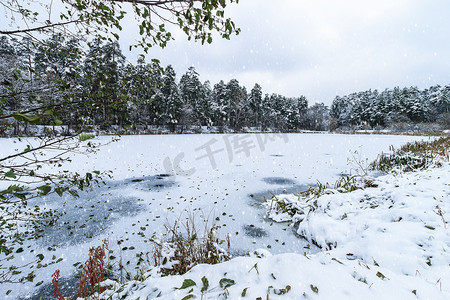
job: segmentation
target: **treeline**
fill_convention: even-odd
[[[146,63],[144,57],[140,57],[135,64],[127,63],[118,43],[97,39],[89,43],[87,51],[83,51],[78,40],[65,40],[61,35],[56,35],[42,43],[36,44],[27,39],[19,40],[0,37],[0,92],[3,126],[7,120],[12,124],[13,118],[5,118],[14,114],[32,111],[44,108],[48,117],[38,120],[43,125],[64,124],[77,131],[85,126],[96,125],[106,129],[113,125],[124,126],[152,125],[221,126],[238,131],[246,127],[257,127],[263,130],[295,131],[300,129],[327,130],[329,108],[322,104],[316,104],[310,107],[305,97],[290,98],[275,94],[263,94],[261,86],[257,84],[248,92],[236,79],[211,85],[208,81],[202,83],[197,72],[191,66],[178,82],[173,66],[162,68],[157,60]],[[45,110],[46,107],[59,109]]]
[[[146,63],[144,57],[140,57],[135,65],[126,61],[118,43],[97,39],[89,43],[87,48],[81,46],[80,40],[66,40],[59,34],[43,42],[36,43],[29,39],[18,40],[0,36],[0,136],[7,127],[15,126],[18,116],[33,121],[33,114],[41,114],[35,123],[46,125],[66,125],[73,130],[80,130],[93,125],[105,130],[113,127],[134,128],[152,125],[164,125],[169,128],[194,126],[221,127],[237,131],[250,127],[265,130],[296,131],[301,129],[314,130],[356,130],[360,129],[429,130],[450,129],[450,86],[433,86],[422,91],[415,87],[387,89],[381,92],[372,90],[335,97],[330,111],[323,103],[308,106],[308,100],[303,96],[291,98],[276,94],[263,94],[261,85],[257,84],[248,92],[235,78],[227,82],[221,81],[213,85],[208,81],[202,83],[196,70],[192,67],[178,80],[172,65],[162,68],[157,60]]]
[[[424,130],[429,130],[450,129],[450,84],[443,87],[437,85],[420,91],[417,87],[386,89],[380,93],[376,90],[372,90],[356,93],[341,97],[336,97],[332,104],[330,114],[330,122],[329,126],[331,130],[340,129],[346,130],[363,129],[382,129],[386,128],[390,129],[407,130],[413,129]]]

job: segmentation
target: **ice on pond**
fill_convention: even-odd
[[[296,181],[288,178],[278,177],[266,177],[262,179],[265,182],[269,184],[278,185],[292,185],[297,183]]]
[[[266,219],[262,204],[265,198],[284,193],[298,194],[317,182],[334,182],[340,173],[348,174],[349,150],[358,149],[366,157],[373,160],[379,152],[388,150],[390,145],[397,145],[420,137],[290,134],[287,144],[280,139],[266,142],[263,147],[259,147],[255,135],[248,135],[246,140],[253,140],[254,146],[248,153],[237,150],[231,153],[221,141],[222,135],[123,136],[119,142],[104,146],[96,155],[73,157],[75,163],[63,167],[81,174],[94,170],[111,170],[114,180],[103,186],[80,192],[80,198],[65,197],[61,198],[51,196],[33,200],[64,213],[52,227],[46,228],[37,241],[26,242],[38,244],[30,246],[36,249],[36,253],[23,253],[24,262],[35,260],[37,253],[43,253],[48,261],[53,256],[64,259],[50,268],[39,270],[35,282],[43,281],[42,287],[51,282],[51,274],[56,267],[61,270],[62,277],[69,277],[77,271],[73,264],[85,262],[90,247],[100,245],[102,239],[108,238],[116,256],[133,265],[139,252],[152,251],[151,237],[163,233],[165,224],[185,220],[186,212],[203,216],[221,227],[217,233],[222,240],[229,233],[231,237],[231,252],[241,254],[260,248],[270,249],[272,253],[296,252],[301,254],[318,252],[317,248],[296,236],[292,229],[283,224],[273,223]],[[13,300],[21,295],[31,295],[35,287],[31,284],[25,289],[11,294]],[[205,157],[203,146],[213,138],[218,141],[210,146],[214,157]],[[172,164],[173,170],[166,169],[163,163],[168,157]],[[193,170],[186,173],[170,174],[174,170]],[[9,290],[6,286],[0,290]]]
[[[66,196],[63,200],[55,195],[47,196],[43,201],[55,204],[60,215],[56,222],[51,226],[44,227],[39,233],[38,243],[43,246],[64,246],[85,243],[87,239],[91,239],[105,232],[118,220],[128,217],[135,216],[147,208],[144,208],[143,200],[137,197],[123,195],[122,191],[125,187],[141,190],[153,190],[157,191],[172,187],[176,182],[169,179],[171,175],[163,174],[159,175],[128,179],[121,181],[111,181],[100,187],[94,187],[88,190],[80,192],[78,197]]]
[[[264,230],[264,229],[251,224],[252,225],[247,225],[243,226],[244,232],[247,236],[258,238],[265,237],[269,234]]]

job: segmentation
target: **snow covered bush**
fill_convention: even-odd
[[[347,193],[367,186],[370,181],[364,178],[353,176],[342,176],[332,185],[327,183],[323,184],[318,181],[317,185],[309,187],[306,191],[300,192],[297,196],[289,194],[277,196],[275,195],[270,199],[267,200],[265,204],[269,209],[269,218],[284,219],[283,215],[288,215],[290,219],[296,216],[307,214],[309,210],[315,210],[317,207],[317,199],[324,195],[339,193]]]
[[[319,182],[316,186],[311,186],[308,190],[301,192],[298,196],[291,194],[274,195],[271,199],[266,200],[265,205],[267,209],[266,217],[276,222],[290,222],[292,226],[297,227],[303,220],[307,218],[309,214],[320,208],[320,204],[318,202],[323,196],[344,193],[349,193],[367,186],[367,182],[372,182],[365,178],[353,176],[342,176],[332,185],[327,183],[323,184]],[[311,240],[309,241],[317,245],[316,240]]]
[[[436,166],[440,166],[442,160],[449,161],[450,137],[446,136],[429,142],[415,142],[406,144],[396,151],[392,146],[390,154],[382,153],[369,167],[374,170],[379,170],[384,172],[388,172],[394,169],[406,172],[417,170],[422,170],[434,165]]]

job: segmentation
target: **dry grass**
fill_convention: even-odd
[[[382,153],[375,161],[370,164],[370,168],[374,170],[379,170],[384,172],[388,172],[394,169],[398,169],[405,172],[425,169],[433,165],[440,166],[442,161],[449,161],[450,137],[446,136],[431,141],[421,142],[413,142],[405,144],[400,149],[394,149],[391,145],[391,154]]]
[[[52,284],[55,290],[53,297],[58,300],[65,300],[65,299],[61,294],[59,290],[59,283],[60,271],[58,268],[52,275]]]
[[[187,272],[196,265],[201,264],[216,264],[230,259],[230,238],[227,236],[226,240],[221,240],[215,235],[219,227],[214,225],[210,226],[205,222],[202,235],[200,234],[194,219],[192,215],[181,227],[179,222],[175,222],[173,226],[166,225],[166,234],[167,240],[159,242],[155,242],[153,257],[154,266],[161,267],[161,272],[165,275],[183,274]],[[227,250],[223,249],[222,246],[226,247]]]
[[[106,255],[105,250],[109,250],[108,240],[104,239],[102,246],[95,247],[91,247],[89,251],[89,257],[84,266],[81,272],[80,277],[80,281],[78,289],[78,297],[84,298],[98,292],[99,294],[105,290],[105,288],[100,286],[100,283],[104,280],[105,274],[105,261]]]

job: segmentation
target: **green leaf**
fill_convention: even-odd
[[[186,295],[186,296],[181,299],[184,300],[195,298],[195,295],[191,294],[190,294]]]
[[[30,145],[26,145],[28,146],[22,151],[25,153],[32,151],[31,150],[31,146]]]
[[[17,178],[13,171],[12,170],[8,171],[6,174],[5,172],[5,177],[10,178],[16,179]]]
[[[59,196],[61,197],[63,194],[67,189],[63,187],[58,187],[54,189],[55,191],[58,195]]]
[[[69,193],[73,196],[78,198],[79,196],[78,192],[75,190],[69,190]]]
[[[244,288],[241,294],[241,297],[245,297],[248,289],[248,287],[247,287],[245,288]]]
[[[23,121],[32,124],[38,124],[42,117],[39,115],[32,114],[28,113],[25,114],[13,114],[12,117],[16,119],[18,121]]]
[[[318,290],[319,291],[317,287],[318,286],[315,286],[311,284],[310,287],[313,292],[317,294],[318,294]]]
[[[62,125],[63,123],[63,121],[58,118],[55,118],[54,121],[55,125],[58,126]]]
[[[0,253],[1,253],[3,252],[6,256],[10,254],[11,253],[10,249],[9,249],[6,247],[2,245],[0,245]]]
[[[182,286],[179,288],[177,289],[184,289],[192,286],[196,286],[196,284],[193,280],[189,279],[185,279],[183,282]]]
[[[23,278],[31,282],[33,282],[33,281],[36,276],[34,273],[34,271],[30,272],[26,277]]]
[[[429,226],[430,225],[425,225],[426,228],[431,230],[435,230],[435,227]]]
[[[93,138],[96,137],[92,134],[80,134],[79,136],[79,140],[82,142]]]
[[[222,278],[219,282],[220,287],[223,289],[227,288],[235,284],[235,281],[231,279],[226,278]]]
[[[203,286],[201,290],[201,292],[207,291],[207,290],[209,287],[209,282],[208,280],[204,275],[201,280],[202,280]]]
[[[51,190],[51,187],[47,185],[44,185],[37,188],[40,192],[38,193],[43,196],[47,195]]]

